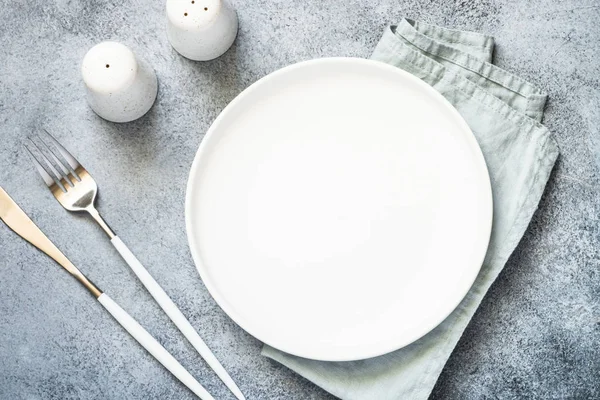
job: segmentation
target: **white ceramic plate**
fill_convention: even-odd
[[[187,189],[186,210],[187,232],[192,253],[203,282],[222,309],[240,326],[260,340],[282,351],[312,359],[338,361],[369,358],[399,349],[426,334],[448,316],[466,294],[480,269],[489,241],[492,218],[491,189],[486,165],[474,136],[460,115],[440,94],[419,79],[395,67],[364,59],[334,58],[303,62],[274,72],[246,89],[223,110],[204,138],[193,163]]]

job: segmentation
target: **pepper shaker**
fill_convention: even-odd
[[[97,44],[88,51],[83,60],[82,67],[82,76],[86,88],[88,102],[93,110],[101,117],[112,122],[128,122],[141,117],[152,107],[157,95],[157,79],[154,71],[147,62],[137,56],[126,46],[120,43],[107,41]]]

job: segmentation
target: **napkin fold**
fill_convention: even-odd
[[[285,365],[334,395],[347,400],[359,400],[426,399],[430,394],[446,362],[480,303],[522,237],[537,207],[559,152],[551,133],[540,124],[547,95],[521,78],[491,64],[494,45],[494,38],[472,32],[453,30],[405,19],[396,26],[391,26],[386,29],[371,58],[390,64],[409,72],[431,85],[449,100],[467,122],[477,139],[488,167],[493,192],[494,215],[491,239],[483,265],[473,286],[458,307],[435,329],[412,344],[394,352],[371,359],[349,362],[325,362],[305,359],[290,355],[265,345],[261,353]]]

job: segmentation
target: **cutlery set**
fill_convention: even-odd
[[[244,396],[236,384],[181,311],[131,251],[102,218],[95,206],[95,201],[98,191],[98,186],[86,169],[49,133],[45,132],[35,140],[30,140],[25,146],[31,157],[39,174],[59,203],[68,211],[89,213],[107,235],[114,246],[152,296],[177,327],[230,390],[238,399],[243,400]],[[45,235],[0,186],[0,219],[17,234],[50,257],[76,278],[135,339],[167,369],[201,399],[207,400],[214,399],[199,382],[155,339],[133,318],[85,276]]]

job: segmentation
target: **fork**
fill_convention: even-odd
[[[44,130],[47,142],[40,135],[37,141],[42,145],[43,151],[31,138],[25,147],[31,156],[37,170],[54,196],[63,207],[69,211],[89,213],[105,232],[114,246],[155,300],[192,345],[234,395],[240,400],[246,399],[236,384],[190,323],[171,299],[130,250],[102,218],[95,206],[95,201],[98,190],[97,184],[88,172],[51,134]]]

